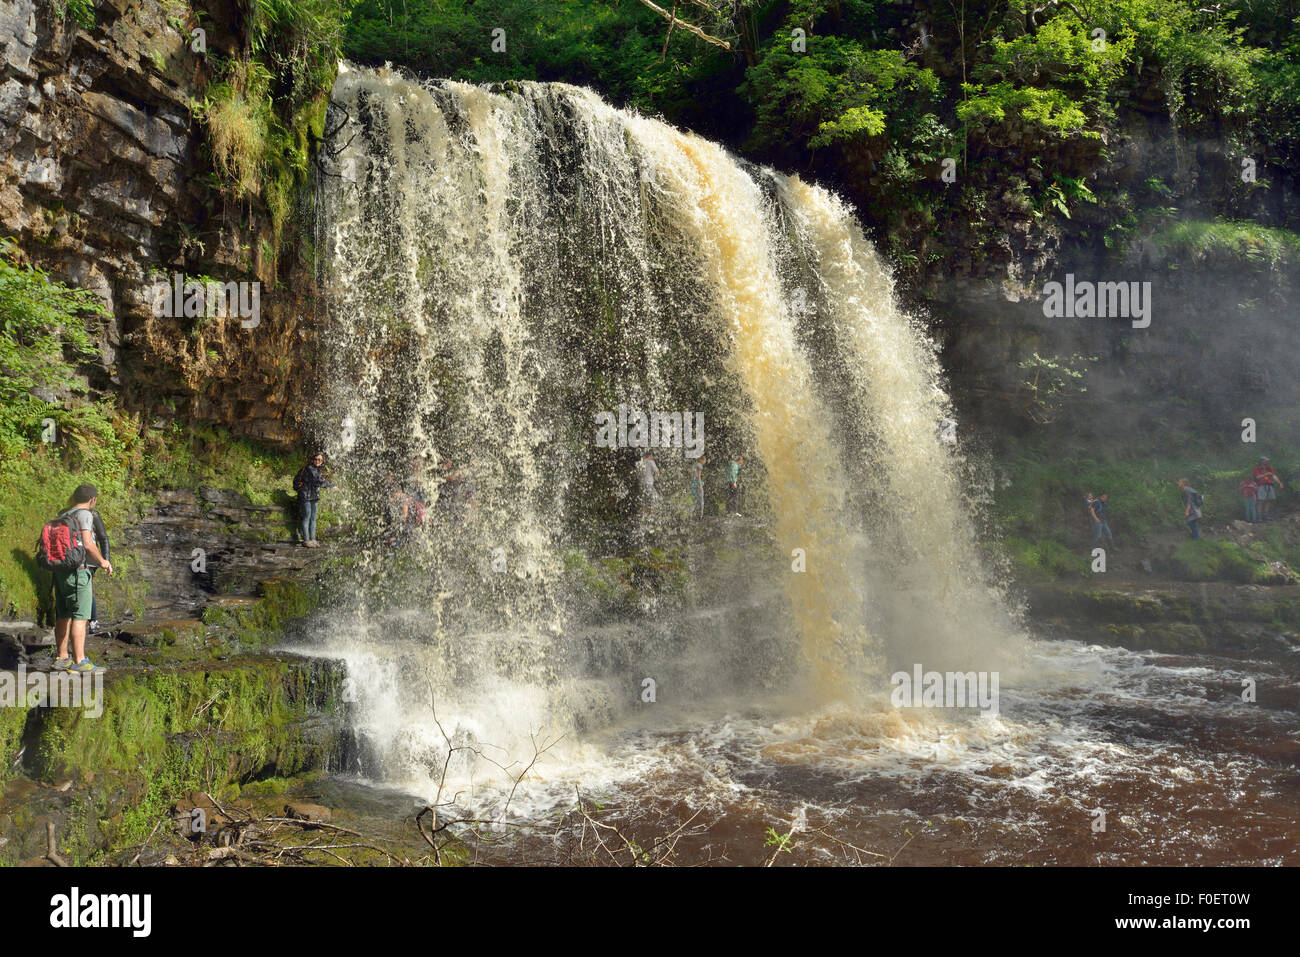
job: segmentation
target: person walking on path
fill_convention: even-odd
[[[93,586],[90,568],[103,568],[110,577],[113,573],[112,566],[95,543],[93,510],[97,504],[97,489],[94,485],[82,484],[74,491],[67,508],[56,520],[66,520],[74,536],[80,540],[85,556],[79,567],[54,572],[56,658],[53,664],[53,670],[84,674],[102,674],[105,669],[92,663],[85,653],[87,625],[92,616]]]
[[[1272,520],[1272,511],[1273,505],[1277,498],[1277,490],[1283,488],[1283,483],[1271,465],[1269,458],[1262,455],[1253,470],[1253,477],[1258,486],[1256,497],[1258,504],[1258,521],[1267,522]]]
[[[1114,546],[1113,537],[1108,525],[1107,515],[1108,493],[1104,493],[1098,498],[1094,499],[1091,494],[1087,492],[1087,504],[1089,515],[1093,523],[1093,534],[1091,547],[1095,547],[1102,537],[1103,532],[1112,549]]]
[[[319,543],[316,539],[316,527],[319,504],[320,488],[331,488],[335,485],[325,477],[323,470],[324,454],[317,451],[293,478],[293,486],[298,495],[300,515],[300,546],[309,547],[318,547]]]
[[[1185,520],[1194,540],[1200,540],[1199,522],[1202,517],[1203,496],[1190,486],[1188,479],[1182,478],[1177,481],[1181,492],[1182,500],[1185,506]]]

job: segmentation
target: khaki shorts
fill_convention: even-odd
[[[73,571],[54,573],[55,614],[57,619],[89,620],[92,606],[93,592],[91,573],[89,569],[78,569]]]

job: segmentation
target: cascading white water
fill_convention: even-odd
[[[451,469],[474,476],[476,507],[435,508],[427,528],[404,545],[419,555],[398,593],[358,598],[321,652],[345,657],[357,688],[358,731],[366,743],[364,774],[424,792],[450,745],[473,742],[483,753],[458,752],[453,774],[489,781],[522,769],[535,745],[569,735],[548,757],[555,763],[587,760],[576,731],[635,719],[645,676],[656,678],[662,698],[699,709],[714,697],[797,697],[809,704],[880,702],[890,661],[923,661],[926,667],[994,670],[1006,664],[1010,625],[979,571],[951,451],[937,437],[947,408],[930,346],[894,302],[889,278],[847,209],[828,193],[794,178],[745,167],[714,144],[605,104],[589,91],[558,84],[516,84],[498,92],[451,82],[421,84],[388,72],[343,68],[334,91],[328,161],[320,183],[319,261],[330,309],[322,343],[320,426],[338,463],[373,508],[403,481],[437,495]],[[583,544],[573,530],[612,513],[637,489],[628,454],[596,446],[594,415],[621,403],[644,410],[705,411],[706,452],[716,463],[743,451],[777,555],[769,570],[754,569],[747,592],[779,589],[788,610],[742,627],[736,608],[594,628],[570,621],[561,582],[566,549]],[[661,482],[671,491],[685,484],[682,450],[663,450]],[[371,560],[389,562],[390,548],[379,547]]]

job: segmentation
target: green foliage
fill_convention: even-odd
[[[1034,128],[1049,135],[1064,136],[1075,134],[1099,139],[1099,132],[1086,129],[1088,119],[1081,105],[1060,90],[1019,87],[1004,81],[987,87],[967,84],[962,88],[967,96],[956,109],[958,119],[977,128],[1004,125]]]
[[[1299,170],[1300,94],[1292,61],[1266,51],[1297,41],[1295,23],[1268,8],[1235,11],[1178,0],[1102,0],[1087,7],[994,2],[931,6],[922,12],[925,38],[893,8],[864,0],[808,0],[720,5],[710,14],[695,3],[688,15],[734,45],[729,53],[677,31],[663,50],[664,23],[634,0],[576,0],[566,3],[507,0],[491,9],[461,0],[364,0],[349,25],[348,54],[374,64],[392,59],[423,71],[478,82],[530,77],[593,85],[608,97],[744,148],[763,162],[803,170],[836,183],[880,226],[893,260],[905,273],[954,255],[977,264],[989,256],[983,239],[1005,234],[1014,220],[1070,218],[1079,201],[1104,205],[1090,221],[1109,221],[1101,236],[1108,248],[1124,249],[1135,227],[1134,198],[1121,190],[1088,188],[1129,111],[1164,107],[1179,134],[1224,137],[1231,155],[1268,155],[1248,134],[1250,121],[1261,119]],[[1027,181],[1007,176],[1007,151],[1042,159]],[[952,186],[939,180],[940,163],[959,157],[960,202],[940,199]],[[506,30],[509,47],[502,53],[486,53],[487,36],[496,25]],[[941,238],[954,226],[966,234],[961,249],[944,249]],[[1151,103],[1153,83],[1163,102]]]
[[[1242,583],[1255,583],[1267,581],[1270,573],[1267,565],[1233,542],[1203,538],[1185,541],[1177,547],[1172,557],[1173,563],[1180,576],[1197,581],[1226,580]]]
[[[203,613],[203,622],[215,629],[226,632],[244,646],[255,648],[267,647],[283,639],[285,625],[306,615],[319,603],[319,597],[314,591],[291,579],[270,579],[261,583],[262,598],[254,604],[231,608],[208,606]]]
[[[78,26],[88,30],[94,28],[96,21],[94,7],[94,0],[55,0],[53,8],[57,19],[64,20],[71,18]]]
[[[25,422],[29,412],[23,397],[34,390],[50,392],[84,391],[75,374],[75,360],[93,354],[94,342],[86,327],[86,318],[109,315],[107,310],[93,293],[54,282],[36,267],[18,265],[13,240],[0,239],[0,416],[0,442],[6,432]]]
[[[225,430],[215,426],[187,425],[177,421],[165,430],[149,432],[141,441],[141,455],[133,470],[133,482],[149,488],[195,488],[202,485],[233,489],[248,497],[255,504],[282,504],[289,478],[301,464],[292,456],[266,449],[252,442],[231,435]]]
[[[1089,565],[1088,558],[1078,551],[1073,551],[1056,541],[1049,539],[1034,542],[1021,538],[1008,538],[1002,543],[1021,581],[1032,581],[1052,580],[1065,576],[1081,576],[1087,572]]]
[[[75,864],[100,860],[105,850],[142,843],[179,798],[192,791],[205,791],[217,797],[273,774],[282,777],[319,767],[323,754],[304,734],[302,722],[311,710],[330,707],[337,701],[339,676],[306,677],[299,667],[266,659],[225,669],[210,667],[111,677],[106,689],[104,714],[95,721],[77,709],[43,709],[27,712],[23,736],[30,744],[26,763],[37,780],[48,782],[67,777],[93,783],[74,798],[66,831],[60,835],[60,846]],[[9,737],[7,722],[0,726],[0,745]]]
[[[834,36],[809,36],[805,52],[792,51],[788,32],[777,31],[770,40],[759,63],[749,70],[740,91],[754,107],[756,119],[750,145],[760,148],[795,138],[806,141],[810,150],[833,143],[848,143],[882,135],[889,120],[921,119],[926,102],[938,91],[939,81],[932,71],[908,62],[900,50],[871,50],[857,39]],[[800,14],[793,13],[788,23],[799,23]]]
[[[1030,357],[1021,361],[1022,378],[1021,387],[1026,396],[1026,414],[1035,421],[1042,424],[1052,421],[1060,412],[1066,398],[1087,391],[1082,383],[1086,363],[1097,361],[1098,357],[1075,354],[1068,356],[1043,357],[1034,351]]]
[[[1148,248],[1155,259],[1173,259],[1194,263],[1207,260],[1236,262],[1248,267],[1263,268],[1294,267],[1300,264],[1300,233],[1248,222],[1188,220],[1178,222],[1155,232],[1148,238]]]
[[[1132,197],[1103,193],[1093,178],[1127,111],[1164,110],[1181,136],[1226,137],[1232,151],[1300,169],[1300,21],[1283,5],[1227,8],[1184,0],[1099,0],[1086,6],[1004,0],[924,5],[915,19],[875,0],[785,0],[685,5],[677,13],[733,45],[728,52],[677,29],[664,49],[666,22],[635,0],[502,0],[491,5],[464,0],[361,0],[348,26],[345,50],[354,59],[373,64],[394,61],[428,74],[482,83],[522,79],[559,80],[595,87],[607,97],[743,148],[764,162],[808,171],[843,186],[893,241],[891,257],[911,269],[938,259],[942,251],[917,247],[918,237],[937,246],[944,216],[959,222],[972,238],[960,253],[982,259],[980,238],[1006,232],[1005,219],[1070,217],[1078,202],[1103,202],[1107,245],[1121,249],[1132,227]],[[1041,157],[1042,167],[1024,185],[1008,181],[1006,150]],[[961,203],[938,201],[947,188],[937,177],[941,160],[960,158]],[[490,51],[492,29],[505,30],[506,50]],[[1263,147],[1250,136],[1252,125],[1265,137]]]
[[[1272,26],[1259,24],[1262,35],[1259,39],[1270,47],[1252,63],[1255,87],[1258,91],[1256,122],[1261,140],[1276,150],[1282,163],[1293,171],[1300,162],[1300,17]]]
[[[324,115],[342,49],[344,25],[356,0],[260,0],[252,5],[247,55],[217,65],[217,79],[191,108],[207,125],[216,167],[231,198],[238,200],[257,195],[265,205],[272,220],[271,260],[276,257],[297,195],[308,179],[311,150],[322,135]]]

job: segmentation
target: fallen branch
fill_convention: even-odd
[[[54,826],[52,821],[47,820],[46,824],[47,836],[47,843],[48,847],[46,857],[54,866],[61,867],[66,867],[70,866],[66,862],[58,853],[56,845]]]
[[[642,4],[669,21],[670,25],[675,24],[709,43],[713,44],[727,50],[731,49],[730,42],[709,35],[700,28],[676,17],[668,11],[659,6],[650,0],[639,0]]]

